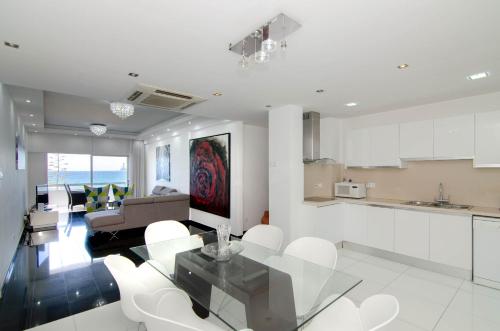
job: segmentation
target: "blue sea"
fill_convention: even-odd
[[[61,184],[90,184],[91,178],[89,171],[66,171],[60,172],[48,171],[48,185]],[[93,171],[93,180],[94,186],[98,186],[108,184],[112,184],[127,185],[127,170],[122,170],[120,171]]]

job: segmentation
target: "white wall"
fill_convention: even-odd
[[[240,122],[230,122],[230,123],[218,125],[198,130],[180,132],[176,137],[155,138],[148,141],[146,147],[146,177],[147,187],[146,192],[150,193],[154,185],[163,185],[175,188],[181,192],[189,194],[189,139],[231,132],[231,161],[230,166],[231,172],[230,195],[231,202],[230,213],[230,219],[233,234],[240,235],[251,226],[260,222],[260,218],[267,207],[267,177],[265,169],[267,169],[267,138],[265,133],[266,129],[247,126]],[[156,181],[156,147],[170,144],[171,169],[171,182]],[[191,220],[213,227],[228,219],[195,209],[190,209]],[[265,156],[260,159],[256,158],[254,152],[246,153],[244,149],[256,150],[260,143],[259,153]]]
[[[269,176],[268,149],[268,129],[249,125],[244,125],[244,146],[243,150],[244,154],[243,173],[243,194],[244,208],[243,212],[244,222],[244,229],[246,230],[257,224],[259,224],[265,210],[267,210],[269,205],[269,193],[268,189],[269,185],[268,176]]]
[[[284,245],[301,235],[301,227],[302,225],[301,218],[303,202],[304,183],[303,148],[303,124],[302,115],[303,111],[300,106],[290,105],[274,109],[269,112],[269,199],[270,223],[279,227],[284,231]]]
[[[3,174],[3,179],[0,179],[0,287],[1,287],[16,250],[24,226],[23,221],[23,216],[26,211],[26,170],[16,170],[15,149],[15,140],[16,132],[20,134],[24,140],[24,130],[17,119],[12,101],[5,88],[0,82],[0,170]]]

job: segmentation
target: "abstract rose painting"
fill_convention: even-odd
[[[230,218],[230,133],[194,139],[190,140],[190,207],[207,212],[227,218]]]

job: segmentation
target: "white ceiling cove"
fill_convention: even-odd
[[[500,0],[382,0],[378,1],[356,0],[212,0],[153,0],[145,1],[121,0],[53,1],[1,0],[0,5],[0,82],[96,99],[117,100],[122,98],[139,82],[200,96],[209,100],[186,110],[190,114],[246,121],[250,123],[265,124],[267,105],[297,104],[334,116],[349,116],[385,111],[398,108],[491,92],[500,90]],[[245,70],[237,67],[239,56],[228,50],[228,44],[239,40],[267,20],[282,11],[303,26],[288,38],[288,50],[284,53],[278,52],[269,64],[254,65]],[[484,80],[468,81],[466,75],[487,70],[492,75]],[[346,112],[344,103],[357,102],[356,112]],[[18,50],[2,46],[4,40],[20,44]],[[396,66],[403,63],[411,65],[407,70],[398,70]],[[140,73],[138,78],[128,77],[129,72]],[[219,98],[211,95],[216,91],[224,93]],[[325,89],[323,94],[314,93],[318,89]]]

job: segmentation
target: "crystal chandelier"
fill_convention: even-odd
[[[91,124],[89,127],[90,131],[97,136],[100,136],[106,133],[107,129],[106,125],[102,124]]]
[[[131,104],[124,103],[118,102],[113,102],[110,104],[110,108],[113,114],[114,114],[122,119],[126,119],[134,114],[134,106]]]
[[[241,40],[234,44],[229,44],[229,50],[234,52],[241,56],[241,60],[239,62],[240,67],[245,68],[249,66],[249,59],[253,59],[253,63],[262,64],[270,61],[272,53],[274,53],[279,47],[283,51],[285,51],[287,47],[286,37],[301,27],[299,23],[282,13],[267,22],[262,26],[256,29]]]

